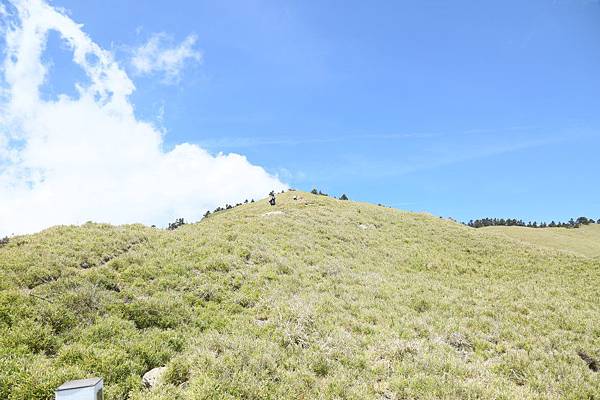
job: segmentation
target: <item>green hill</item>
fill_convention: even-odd
[[[482,228],[488,231],[493,232],[527,243],[551,249],[569,252],[582,256],[600,258],[600,225],[596,224],[592,224],[575,229],[555,228],[542,228],[535,229],[520,227],[508,227],[502,226]]]
[[[600,356],[600,260],[523,243],[488,230],[473,229],[428,215],[411,213],[298,192],[279,195],[277,207],[270,207],[265,200],[218,213],[197,223],[169,231],[134,225],[117,227],[92,223],[77,227],[55,227],[34,235],[16,237],[0,248],[0,399],[52,399],[54,389],[66,380],[97,376],[105,377],[107,399],[590,399],[600,394],[600,374],[593,370]],[[146,371],[159,366],[168,367],[160,385],[152,390],[142,388],[141,377]]]

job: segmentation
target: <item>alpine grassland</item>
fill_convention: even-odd
[[[600,254],[582,242],[598,244],[600,229],[594,226],[573,230],[527,230],[474,229],[437,217],[294,191],[278,195],[275,207],[262,200],[221,211],[171,231],[137,225],[118,226],[90,223],[79,226],[57,226],[33,235],[13,237],[0,247],[0,400],[53,399],[53,390],[65,381],[97,376],[105,379],[105,399],[157,400],[192,399],[591,399],[600,399]],[[167,367],[157,387],[144,388],[141,376],[154,367]]]
[[[493,231],[517,240],[538,246],[570,252],[581,256],[596,257],[600,257],[600,224],[591,224],[589,225],[583,225],[576,229],[555,228],[531,229],[520,227],[491,227],[483,228],[492,231]]]

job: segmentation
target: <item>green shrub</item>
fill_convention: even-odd
[[[174,385],[178,386],[189,380],[190,374],[190,363],[187,356],[183,356],[173,359],[167,366],[167,368],[163,376],[163,379],[165,383]]]
[[[125,318],[133,321],[138,329],[143,329],[155,327],[164,329],[175,328],[186,320],[186,306],[172,298],[167,296],[162,296],[159,298],[152,297],[148,298],[137,298],[130,302],[121,305]]]

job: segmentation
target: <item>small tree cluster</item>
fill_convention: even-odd
[[[582,217],[579,217],[575,222],[581,225],[587,225],[591,224],[598,223],[600,224],[600,220],[599,218],[596,222],[593,218]]]
[[[530,221],[526,223],[523,220],[511,219],[486,218],[469,221],[466,225],[470,227],[477,228],[492,226],[516,226],[532,228],[545,228],[549,227],[551,228],[555,227],[568,228],[577,228],[583,225],[587,225],[592,223],[596,223],[594,220],[586,217],[580,217],[576,219],[571,219],[567,222],[558,222],[552,221],[549,223],[544,222]],[[597,222],[600,223],[600,218]]]
[[[0,240],[0,247],[1,247],[9,243],[9,237],[5,236],[7,237],[5,237],[1,239]]]
[[[174,230],[180,227],[181,226],[185,225],[184,219],[182,218],[178,218],[173,222],[168,224],[168,230]]]
[[[209,217],[212,214],[218,213],[218,212],[232,209],[233,208],[240,206],[244,204],[252,203],[256,202],[253,199],[249,201],[247,199],[242,203],[237,203],[234,205],[227,204],[223,207],[219,206],[211,212],[209,209],[203,216],[205,218]]]
[[[328,196],[330,195],[326,193],[325,193],[320,190],[318,190],[315,188],[313,188],[310,193],[315,195]],[[349,200],[348,196],[346,194],[342,194],[339,199],[342,200]],[[335,196],[333,196],[333,198],[338,198]]]

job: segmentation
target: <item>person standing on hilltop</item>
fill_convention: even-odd
[[[276,202],[275,194],[274,191],[271,191],[269,194],[270,198],[269,199],[269,203],[271,206],[275,206]]]

